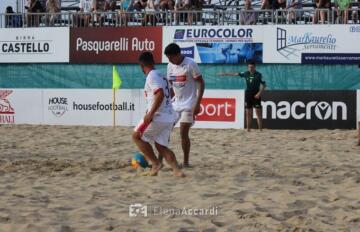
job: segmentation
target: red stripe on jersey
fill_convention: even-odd
[[[155,90],[153,92],[154,96],[155,95],[163,89],[161,88],[159,88]]]
[[[186,81],[186,75],[182,75],[180,76],[176,76],[175,82],[176,81],[177,82],[182,82]]]
[[[202,75],[200,74],[193,77],[195,80],[201,79],[199,78],[202,77]]]
[[[139,126],[138,127],[136,130],[136,131],[141,133],[142,134],[143,134],[150,124],[147,124],[143,123]]]

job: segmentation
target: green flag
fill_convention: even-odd
[[[111,88],[115,89],[119,89],[121,87],[122,81],[115,65],[113,65],[113,87]]]

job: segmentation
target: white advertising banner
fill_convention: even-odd
[[[113,122],[112,89],[105,89],[46,89],[44,92],[43,102],[44,108],[44,124],[57,125],[82,125],[105,126],[111,126]],[[125,89],[116,91],[116,98],[115,111],[116,125],[123,126],[134,126],[140,119],[142,114],[141,113],[140,98],[143,98],[138,89],[131,90]]]
[[[59,28],[56,27],[52,28],[10,28],[0,29],[0,63],[69,63],[69,37],[70,33],[69,28]]]
[[[43,120],[42,103],[42,89],[0,89],[0,124],[41,124]]]
[[[206,90],[203,97],[201,104],[201,110],[198,116],[196,117],[195,128],[232,128],[239,129],[244,128],[244,90]]]
[[[111,126],[113,122],[112,89],[0,89],[0,124],[34,124],[57,125],[79,125],[102,126]],[[202,101],[200,114],[196,117],[195,128],[244,128],[244,90],[206,90]],[[117,126],[136,126],[145,114],[146,108],[146,103],[142,89],[122,89],[116,92],[115,117]]]
[[[166,46],[171,43],[177,43],[181,48],[182,54],[194,59],[198,63],[218,63],[225,64],[244,63],[248,60],[253,60],[262,64],[263,42],[263,27],[259,26],[211,26],[207,27],[201,26],[170,26],[166,27],[163,27],[163,52]],[[162,62],[167,64],[168,60],[163,53]]]
[[[359,41],[360,35],[360,26],[352,25],[272,25],[262,27],[266,36],[264,43],[263,59],[264,63],[292,63],[315,64],[358,64],[360,61],[360,45]]]

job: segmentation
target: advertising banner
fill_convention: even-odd
[[[314,64],[360,64],[360,46],[359,42],[360,34],[360,26],[352,25],[278,25],[276,26],[264,26],[264,35],[266,35],[266,39],[264,42],[264,63],[291,63]]]
[[[161,63],[162,43],[162,27],[106,27],[102,28],[71,28],[70,33],[70,63],[137,63],[139,55],[144,51],[148,51],[152,52],[156,63]]]
[[[275,129],[352,129],[356,128],[356,91],[265,91],[262,97],[262,112],[264,128]],[[252,125],[256,125],[255,119]]]
[[[357,126],[359,126],[360,118],[360,90],[357,90],[357,108],[356,106],[357,110]]]
[[[202,26],[183,26],[177,27],[169,26],[167,27],[163,27],[163,51],[169,43],[177,43],[181,48],[182,54],[194,59],[198,63],[205,63],[232,64],[245,63],[249,60],[253,60],[261,64],[263,60],[263,28],[256,26],[210,26],[206,27]],[[162,63],[168,63],[167,57],[163,54]]]
[[[69,63],[69,28],[52,27],[54,28],[11,28],[0,29],[0,63]]]
[[[196,120],[194,127],[197,128],[233,128],[237,129],[244,128],[244,90],[206,90],[203,98],[201,104],[201,109],[199,115],[197,115]]]
[[[38,89],[0,89],[0,124],[41,124],[43,119],[42,114],[42,91]]]
[[[82,125],[105,126],[111,126],[113,122],[112,90],[96,89],[92,90],[88,89],[45,89],[43,98],[44,124],[57,125]],[[133,126],[140,120],[141,114],[140,98],[142,97],[138,89],[133,90],[123,89],[116,92],[116,102],[115,106],[116,116],[116,125],[121,126]]]

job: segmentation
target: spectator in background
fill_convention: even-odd
[[[271,6],[272,4],[272,0],[271,1],[270,3],[270,0],[263,0],[261,1],[261,5],[260,9],[263,10],[268,10],[272,8]]]
[[[273,0],[272,3],[272,8],[273,10],[284,9],[286,8],[286,0]]]
[[[240,24],[243,25],[255,25],[257,22],[257,16],[256,12],[252,11],[253,10],[251,2],[251,0],[245,0],[245,7],[243,12],[243,9],[240,13]]]
[[[109,7],[109,2],[106,0],[93,0],[93,5],[94,11],[96,14],[94,15],[96,23],[97,22],[101,27],[104,24],[105,18],[104,12],[108,11]]]
[[[42,5],[39,0],[30,0],[28,3],[27,9],[29,14],[27,18],[28,22],[27,21],[28,27],[39,27],[40,23],[40,13],[45,11]]]
[[[358,8],[356,9],[355,10],[352,14],[353,23],[355,24],[360,23],[359,19],[360,9],[360,0],[357,1],[358,5]],[[360,68],[360,65],[359,66]],[[359,138],[360,140],[360,137]]]
[[[145,15],[142,24],[142,26],[147,26],[149,22],[151,26],[156,26],[157,21],[156,16],[157,7],[154,0],[147,0],[147,3],[145,9]]]
[[[52,15],[46,15],[46,25],[49,26],[54,26],[54,25],[56,21],[60,16],[59,13],[61,12],[61,8],[60,3],[58,0],[47,0],[46,5],[46,13],[50,13]]]
[[[76,15],[75,17],[76,25],[82,27],[88,27],[90,23],[91,19],[91,12],[94,10],[93,5],[93,0],[80,0],[79,6],[80,10],[80,14]]]
[[[317,9],[314,14],[313,19],[313,23],[316,24],[318,23],[318,19],[320,15],[320,20],[321,24],[324,24],[326,20],[329,16],[326,11],[326,9],[332,10],[331,9],[331,1],[329,0],[315,0],[315,5]],[[323,10],[318,10],[321,9]]]
[[[286,5],[286,9],[290,11],[289,12],[287,16],[288,18],[288,22],[294,24],[296,24],[298,19],[299,20],[300,20],[302,16],[302,12],[296,10],[302,9],[302,0],[287,0]]]
[[[172,11],[174,10],[175,2],[172,0],[160,0],[160,6],[159,6],[161,10],[166,11]]]
[[[337,22],[340,23],[347,24],[348,22],[348,18],[349,12],[351,5],[351,0],[334,0],[334,4],[336,11],[337,18]]]
[[[191,11],[195,11],[195,13],[190,13],[188,17],[188,22],[191,26],[195,20],[195,24],[197,24],[197,22],[202,21],[202,16],[201,12],[203,8],[204,2],[203,0],[190,0],[190,9]]]
[[[147,0],[137,0],[139,1],[135,1],[133,5],[134,10],[138,11],[142,11],[145,10],[145,9],[147,5]]]
[[[9,6],[6,8],[5,15],[5,27],[7,28],[22,27],[22,20],[21,15],[16,15],[11,6]]]
[[[187,13],[180,11],[189,11],[191,7],[191,0],[176,0],[174,9],[175,9],[176,14],[175,12],[174,16],[175,20],[175,24],[178,25],[180,21],[184,21],[184,22],[188,20],[188,16]]]

